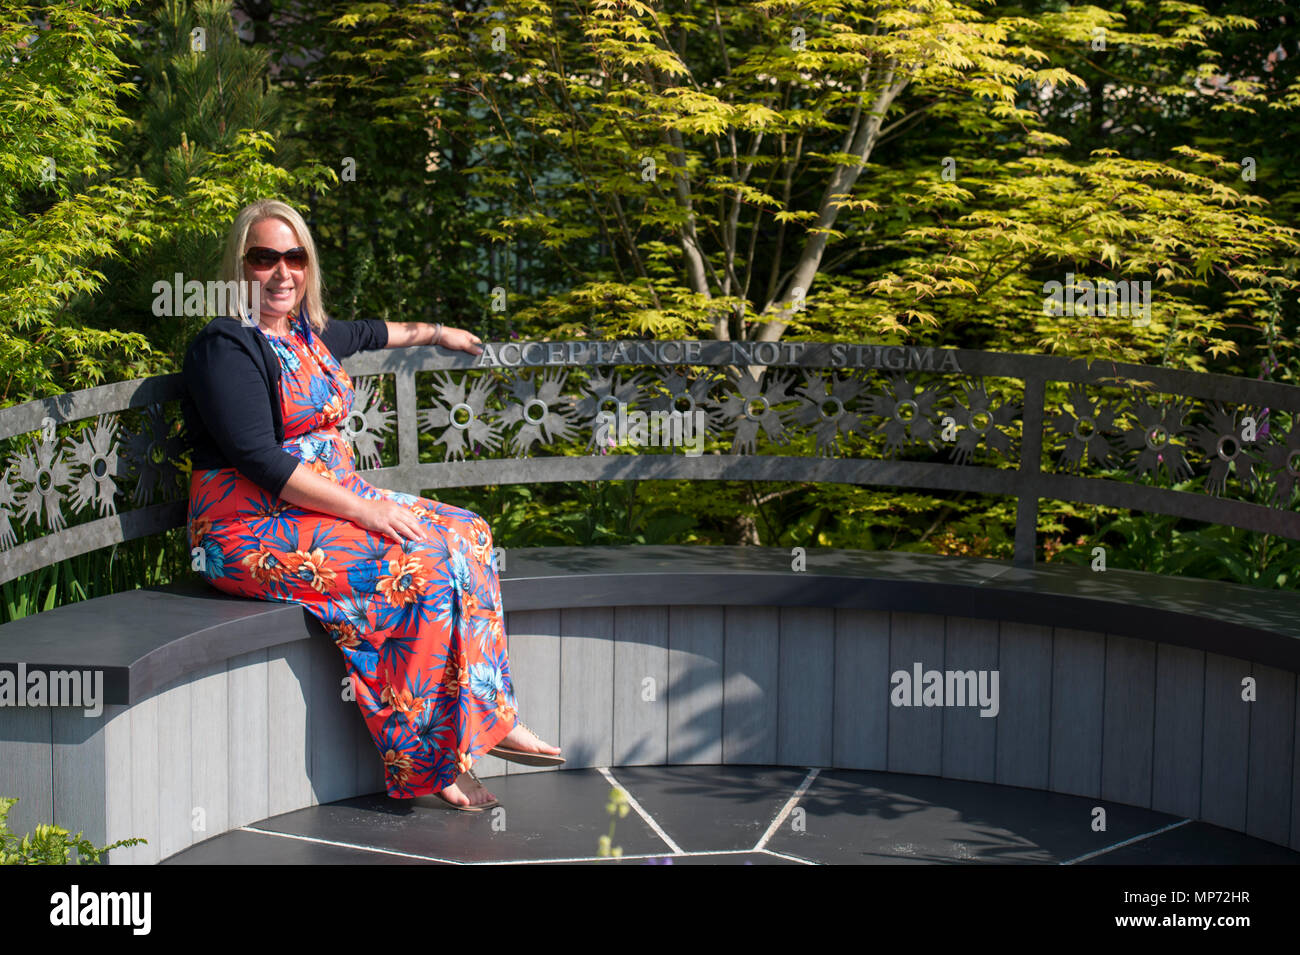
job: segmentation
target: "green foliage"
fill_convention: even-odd
[[[482,241],[477,229],[490,223],[486,208],[469,195],[465,171],[478,167],[490,174],[480,142],[444,136],[436,112],[402,95],[407,83],[418,83],[431,69],[425,50],[400,28],[366,27],[369,40],[381,54],[371,63],[356,57],[350,36],[332,23],[340,7],[332,4],[286,11],[263,26],[275,61],[285,115],[281,146],[287,156],[307,155],[328,165],[339,178],[339,186],[325,193],[309,193],[304,214],[313,222],[332,314],[345,318],[378,318],[393,321],[433,321],[473,329],[483,338],[507,338],[514,327],[511,314],[491,310],[492,289],[500,284],[518,295],[523,289],[519,257],[528,253],[527,247],[499,248]],[[453,113],[474,109],[469,91],[452,90],[445,100],[446,109]],[[540,271],[533,270],[527,282],[548,281]]]
[[[1262,328],[1256,311],[1272,288],[1295,289],[1287,270],[1271,258],[1297,249],[1296,233],[1259,212],[1266,202],[1230,186],[1234,161],[1179,142],[1154,159],[1131,160],[1104,149],[1081,155],[1068,138],[1047,128],[1069,91],[1087,88],[1067,53],[1104,29],[1110,46],[1182,71],[1165,77],[1166,87],[1197,80],[1213,39],[1254,26],[1246,16],[1215,16],[1192,4],[1131,6],[1143,29],[1128,31],[1124,15],[1086,6],[1036,11],[1034,16],[954,2],[685,4],[664,9],[634,1],[579,10],[527,0],[464,10],[451,4],[352,4],[334,23],[353,38],[345,54],[359,85],[383,76],[386,109],[435,117],[446,141],[474,143],[479,162],[462,171],[471,195],[499,213],[481,235],[496,243],[534,236],[569,280],[565,289],[517,310],[519,320],[565,335],[688,337],[704,327],[715,338],[777,338],[786,333],[933,341],[969,347],[1042,348],[1109,359],[1152,359],[1198,367],[1237,350],[1221,333],[1227,324]],[[1082,276],[1153,280],[1161,307],[1149,327],[1104,317],[1087,323],[1043,316],[1041,282],[1067,270]],[[574,267],[593,242],[611,251],[595,272]],[[1253,114],[1266,99],[1244,88],[1233,108]],[[418,55],[423,65],[394,86],[397,67]],[[942,160],[959,163],[955,180],[941,179]]]
[[[1076,543],[1052,548],[1051,560],[1088,567],[1094,559],[1093,548],[1104,547],[1107,567],[1124,568],[1162,574],[1218,580],[1271,589],[1300,590],[1300,543],[1283,538],[1218,525],[1201,525],[1164,515],[1119,512],[1109,509],[1110,519],[1096,522],[1090,533],[1081,534]],[[1177,489],[1189,490],[1195,482],[1186,482]]]
[[[1034,0],[1013,6],[948,0],[552,4],[543,2],[279,5],[248,42],[235,31],[229,2],[103,0],[88,4],[12,3],[0,19],[0,404],[172,369],[202,318],[159,319],[150,312],[153,281],[211,273],[231,213],[250,199],[278,194],[299,206],[315,228],[331,311],[339,316],[446,321],[490,338],[665,337],[865,339],[1079,355],[1300,381],[1294,216],[1300,202],[1292,117],[1300,102],[1300,56],[1278,57],[1300,41],[1300,19],[1238,0],[1208,7],[1166,0],[1131,0],[1111,10]],[[445,491],[489,518],[504,545],[683,542],[895,548],[1009,557],[1014,510],[1006,498],[849,486],[719,482],[619,482]],[[1047,555],[1073,560],[1065,541],[1102,538],[1140,564],[1289,587],[1291,543],[1049,501],[1039,521]],[[1044,316],[1042,284],[1065,275],[1153,281],[1151,325],[1118,316]],[[108,568],[94,565],[13,582],[4,592],[11,615],[94,594]],[[1258,178],[1242,178],[1245,156],[1258,160]],[[206,30],[206,50],[190,48],[194,27]],[[851,453],[879,450],[865,437]]]
[[[432,117],[438,151],[463,160],[432,178],[464,186],[480,236],[498,247],[535,243],[534,273],[560,276],[562,287],[525,296],[523,277],[492,275],[510,291],[508,324],[533,337],[804,337],[840,341],[871,340],[1066,354],[1254,375],[1260,351],[1266,373],[1284,380],[1300,363],[1293,342],[1297,232],[1285,226],[1287,162],[1272,162],[1266,190],[1244,182],[1220,112],[1255,130],[1251,154],[1276,154],[1280,121],[1296,107],[1294,57],[1260,82],[1251,80],[1275,42],[1259,27],[1293,29],[1270,14],[1138,0],[1116,11],[1046,2],[1019,7],[958,3],[603,4],[581,9],[521,0],[466,9],[452,4],[353,3],[333,21],[330,89],[370,90],[385,123]],[[634,491],[567,486],[463,494],[501,514],[502,530],[515,546],[657,538],[646,532],[661,500],[684,516],[677,540],[905,548],[1009,558],[1015,511],[1007,499],[834,486],[812,488],[703,482],[675,501],[649,483]],[[1151,324],[1121,315],[1045,316],[1043,282],[1082,278],[1152,281]],[[1040,528],[1051,543],[1095,521],[1096,508],[1046,504]],[[799,287],[808,294],[801,311],[790,308]],[[1206,90],[1216,70],[1231,81]],[[1105,51],[1091,48],[1104,29]]]
[[[116,291],[106,302],[96,298],[74,303],[80,319],[99,327],[140,329],[167,359],[170,371],[190,339],[212,316],[155,316],[156,281],[171,283],[178,272],[185,279],[217,279],[224,235],[237,208],[257,197],[300,193],[301,187],[328,182],[329,174],[316,163],[298,162],[290,173],[278,144],[281,122],[278,97],[268,86],[269,52],[243,43],[235,29],[228,0],[163,0],[138,26],[131,43],[140,95],[126,103],[132,123],[121,139],[116,166],[149,184],[157,197],[151,210],[160,239],[135,255],[104,263],[105,286]]]
[[[212,155],[229,152],[237,146],[240,129],[274,132],[280,121],[279,97],[273,88],[266,88],[270,51],[242,43],[231,18],[232,3],[221,0],[165,0],[152,15],[144,40],[139,42],[141,86],[145,91],[139,115],[125,149],[144,177],[171,195],[184,195],[191,179],[210,173]]]
[[[143,335],[117,334],[60,323],[59,312],[78,294],[94,293],[102,287],[103,275],[94,265],[103,258],[137,249],[158,238],[146,224],[153,191],[142,180],[111,176],[112,134],[130,123],[116,103],[116,95],[133,91],[117,53],[126,42],[126,21],[117,16],[128,8],[126,0],[106,0],[100,12],[72,4],[8,4],[0,15],[0,229],[0,361],[7,379],[0,388],[0,401],[10,402],[98,383],[108,370],[126,376],[141,368],[153,352]]]
[[[0,865],[61,865],[74,864],[83,865],[98,864],[101,856],[113,849],[148,843],[142,838],[123,839],[103,848],[97,848],[79,832],[72,837],[66,829],[48,824],[38,825],[35,832],[20,838],[9,830],[7,820],[9,810],[20,800],[12,798],[0,798]]]
[[[621,858],[622,854],[621,847],[613,846],[612,842],[616,823],[619,818],[624,818],[628,815],[630,808],[625,792],[617,788],[611,788],[605,809],[607,813],[611,818],[609,831],[598,838],[598,856],[603,857]]]
[[[141,297],[138,289],[172,278],[175,263],[186,258],[186,241],[202,240],[211,248],[238,208],[255,197],[286,194],[329,182],[333,173],[312,162],[290,172],[266,160],[274,137],[269,131],[238,127],[234,121],[261,122],[262,112],[213,118],[199,109],[191,126],[198,136],[212,124],[223,130],[208,147],[193,146],[179,129],[180,143],[165,151],[169,110],[191,87],[168,87],[162,79],[185,72],[154,69],[158,85],[153,87],[141,163],[122,155],[119,136],[140,143],[126,132],[134,123],[124,106],[140,92],[123,57],[136,44],[132,5],[124,0],[103,0],[95,4],[10,4],[0,15],[0,258],[7,266],[0,274],[0,368],[8,377],[0,387],[0,403],[11,403],[172,369],[178,343],[188,337],[183,322],[159,323],[150,310],[154,296]],[[199,11],[213,27],[212,66],[194,69],[199,78],[239,65],[218,63],[231,45],[220,38],[223,16],[229,33],[229,5],[202,4]],[[236,93],[247,80],[241,72],[231,84]],[[195,54],[172,51],[172,64]],[[225,102],[218,85],[206,97]]]
[[[1298,232],[1249,209],[1266,203],[1206,175],[1186,172],[1161,162],[1124,160],[1109,150],[1096,150],[1086,163],[1048,156],[965,162],[961,184],[938,184],[914,193],[901,183],[896,200],[934,214],[939,223],[906,230],[918,253],[895,262],[895,271],[869,285],[876,293],[862,311],[880,314],[882,323],[914,299],[927,302],[912,314],[936,329],[922,341],[945,344],[965,338],[957,330],[970,321],[970,299],[986,302],[998,321],[984,326],[985,335],[1006,351],[1043,351],[1136,363],[1157,355],[1165,362],[1204,371],[1213,359],[1236,353],[1237,345],[1220,335],[1228,324],[1258,322],[1254,309],[1269,302],[1269,287],[1295,289],[1295,281],[1260,259],[1275,250],[1299,250]],[[1124,314],[1045,316],[1043,288],[1028,277],[1033,273],[1062,283],[1068,271],[1081,279],[1144,280],[1151,282],[1153,305],[1147,326]],[[1216,172],[1236,168],[1223,158],[1180,147],[1177,153]],[[1239,291],[1219,302],[1198,301],[1196,296],[1224,277]]]
[[[571,546],[684,543],[695,540],[702,515],[683,508],[689,504],[690,490],[677,482],[632,482],[577,482],[552,485],[516,485],[466,489],[447,489],[435,492],[435,496],[489,517],[495,540],[504,547]]]
[[[182,527],[76,556],[0,584],[0,624],[67,604],[133,589],[161,586],[190,578],[187,531]]]

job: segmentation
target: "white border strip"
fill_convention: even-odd
[[[490,860],[468,862],[390,850],[369,846],[256,828],[248,825],[230,831],[242,831],[300,841],[352,849],[365,852],[397,856],[425,861],[457,865],[533,865],[547,863],[610,862],[620,859],[645,859],[685,857],[737,855],[753,855],[752,850],[743,849],[731,850],[716,850],[680,851],[670,856],[659,853],[630,854],[621,856],[549,857],[522,859]],[[764,853],[808,864],[817,864],[765,849]]]
[[[1070,865],[1096,857],[1109,852],[1135,843],[1165,832],[1172,830],[1194,821],[1186,818],[1157,830],[1136,836],[1107,847],[1090,852],[1075,858],[1061,862],[1060,865]]]
[[[779,852],[764,848],[766,849],[759,850],[761,854],[765,854],[806,865],[819,865],[823,864],[786,853]]]
[[[820,773],[820,768],[812,768],[793,795],[789,798],[778,815],[771,823],[752,851],[764,851],[766,844],[779,828],[805,792]]]
[[[236,831],[242,831],[350,849],[362,851],[455,865],[464,865],[460,861],[418,854],[409,853],[375,847],[318,838],[257,828],[250,826],[240,826]]]
[[[615,857],[574,857],[513,860],[486,860],[481,862],[465,863],[469,865],[533,865],[547,863],[613,862],[622,859],[670,859],[710,856],[741,855],[752,855],[751,849],[741,849],[737,850],[714,850],[684,851],[669,855],[661,853],[628,854]]]
[[[623,793],[629,804],[672,851],[672,855],[687,855],[645,810],[640,805],[627,789],[620,784],[607,767],[596,767],[602,776],[614,787]],[[706,854],[704,853],[690,853],[694,854]]]

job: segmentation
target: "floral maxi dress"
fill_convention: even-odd
[[[282,337],[262,331],[281,363],[280,393],[285,431],[284,449],[322,476],[367,499],[386,498],[409,507],[429,534],[427,540],[400,543],[344,519],[287,503],[231,468],[199,470],[192,473],[188,517],[190,547],[201,549],[200,572],[215,588],[233,595],[301,604],[321,622],[342,653],[355,698],[385,765],[388,796],[405,799],[440,791],[507,735],[516,723],[516,706],[507,655],[497,569],[489,526],[477,514],[433,500],[374,487],[356,474],[351,446],[337,428],[350,414],[355,391],[349,377],[303,317]]]

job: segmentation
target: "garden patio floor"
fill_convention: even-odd
[[[1094,799],[1003,786],[879,772],[709,765],[546,771],[483,779],[505,810],[465,813],[443,808],[435,796],[397,802],[380,793],[284,813],[210,839],[167,859],[164,864],[438,864],[590,862],[604,864],[644,864],[667,857],[674,864],[943,864],[959,862],[1098,865],[1297,864],[1300,853],[1208,824]],[[632,797],[634,808],[616,823],[613,844],[622,848],[622,859],[600,859],[597,839],[610,830],[605,805],[614,781]],[[1106,807],[1107,831],[1092,831],[1093,807]]]

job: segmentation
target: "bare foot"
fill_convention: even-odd
[[[543,742],[521,724],[517,722],[515,726],[500,744],[506,748],[531,753],[537,753],[556,756],[561,755],[561,748],[549,745]]]
[[[455,806],[474,806],[489,802],[495,799],[494,795],[483,786],[467,772],[460,775],[455,782],[441,790],[437,793]]]

